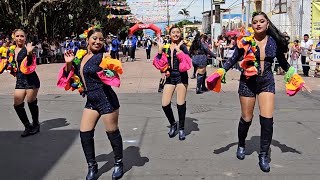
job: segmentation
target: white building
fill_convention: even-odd
[[[302,39],[304,34],[309,34],[310,36],[311,30],[311,4],[312,0],[287,0],[287,6],[286,13],[278,14],[274,13],[278,10],[275,8],[275,4],[280,0],[261,0],[261,10],[267,14],[273,23],[279,30],[283,32],[287,32],[290,37],[292,41],[296,39]],[[207,12],[203,12],[203,28],[204,32],[210,30],[210,11],[205,11]],[[244,0],[245,4],[244,4],[249,10],[250,16],[254,10],[255,12],[255,4],[256,0]],[[231,14],[235,13],[236,14],[241,13],[241,5],[231,9]],[[229,8],[221,4],[221,8]],[[251,15],[249,18],[249,24],[251,19]],[[285,0],[281,0],[281,2],[285,2]],[[227,12],[222,14],[228,14]],[[318,37],[313,37],[316,38]]]
[[[281,14],[272,14],[273,11],[275,11],[275,2],[279,2],[279,0],[263,0],[262,5],[262,11],[267,12],[270,17],[271,20],[274,24],[277,27],[283,32],[287,32],[291,38],[291,40],[297,39],[301,39],[304,34],[309,34],[310,36],[311,30],[311,0],[287,0],[287,13]]]

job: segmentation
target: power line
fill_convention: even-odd
[[[232,6],[237,2],[240,0],[237,0],[231,4],[227,9],[228,9]]]
[[[193,3],[194,5],[195,0],[190,1],[192,2],[184,9],[188,9]]]

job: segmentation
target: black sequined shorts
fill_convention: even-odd
[[[188,76],[187,72],[184,72],[180,73],[177,75],[173,72],[172,74],[172,71],[170,76],[166,78],[166,80],[165,84],[177,85],[178,84],[188,84]]]
[[[16,84],[15,89],[29,89],[40,88],[40,81],[36,73],[37,72],[34,72],[30,74],[26,75],[20,72],[19,71],[16,75]]]
[[[270,72],[266,72],[262,75],[264,76],[255,76],[251,77],[248,79],[242,74],[240,78],[239,88],[238,92],[240,96],[249,97],[254,97],[262,92],[270,92],[274,94],[275,94],[275,83],[273,74],[270,70]]]
[[[197,66],[201,68],[206,67],[207,65],[207,56],[205,55],[194,55],[192,58],[192,63]]]
[[[100,115],[107,114],[111,113],[120,108],[120,106],[118,98],[116,94],[110,86],[103,86],[105,87],[94,90],[86,92],[87,97],[87,101],[85,107],[85,108],[94,110],[98,111],[98,112]]]

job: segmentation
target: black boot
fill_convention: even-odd
[[[238,146],[236,155],[239,160],[243,160],[245,157],[245,139],[246,139],[249,128],[252,122],[253,121],[247,122],[241,117],[239,122],[238,129]]]
[[[186,137],[184,129],[185,124],[186,108],[186,101],[183,105],[179,105],[177,104],[178,113],[179,117],[179,140],[185,140],[185,135]]]
[[[260,146],[259,163],[260,169],[264,172],[268,172],[270,171],[269,158],[268,154],[272,139],[273,131],[273,118],[268,118],[261,116],[260,117],[261,133],[260,142]]]
[[[203,93],[201,88],[203,81],[203,74],[199,74],[198,72],[197,77],[197,83],[196,94],[202,94]]]
[[[21,135],[21,137],[26,137],[33,134],[31,134],[32,130],[32,127],[28,119],[24,106],[24,101],[23,103],[19,105],[15,105],[14,108],[20,120],[23,124],[25,126],[25,130],[24,131]]]
[[[32,130],[31,134],[35,134],[39,132],[40,132],[39,116],[39,109],[37,103],[37,98],[35,101],[28,103],[29,109],[31,113],[33,122],[32,125]]]
[[[116,131],[112,132],[106,132],[111,144],[114,154],[115,163],[114,164],[114,170],[112,175],[112,179],[116,180],[121,178],[123,175],[124,174],[123,169],[123,161],[122,163],[123,155],[123,144],[121,134],[118,128]]]
[[[162,92],[164,87],[165,79],[161,78],[159,84],[158,91],[159,93]]]
[[[201,89],[203,92],[207,92],[208,90],[206,87],[206,82],[207,72],[205,72],[203,76],[202,86]]]
[[[177,127],[177,122],[176,124],[175,120],[171,106],[171,103],[166,106],[162,106],[163,110],[164,111],[167,118],[171,126],[169,131],[168,134],[170,138],[174,137],[176,135]]]
[[[93,130],[85,132],[81,132],[80,130],[80,135],[82,147],[85,155],[86,160],[88,164],[88,172],[86,178],[86,180],[92,180],[96,179],[96,176],[98,172],[98,166],[95,157],[94,137],[94,128]]]

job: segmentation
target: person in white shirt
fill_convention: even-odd
[[[310,35],[306,34],[304,36],[304,41],[301,42],[301,60],[303,71],[303,73],[305,76],[309,76],[308,71],[309,73],[310,66],[309,68],[309,64],[310,63],[306,62],[306,58],[308,55],[312,50],[313,44],[313,42],[310,38],[309,40],[309,36]]]

